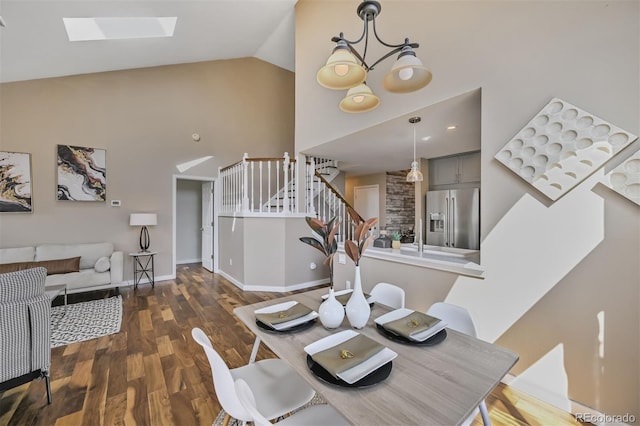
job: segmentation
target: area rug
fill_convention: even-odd
[[[122,317],[122,299],[119,295],[110,298],[53,307],[51,311],[51,348],[96,338],[120,332]]]
[[[320,405],[328,403],[320,395],[316,393],[312,400],[310,401],[302,407],[293,411],[292,414],[303,409],[312,405]],[[224,409],[219,412],[217,416],[214,420],[212,426],[221,426],[223,425],[226,414]],[[228,426],[242,426],[243,422],[232,417],[231,416]]]

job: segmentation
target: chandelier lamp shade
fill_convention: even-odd
[[[371,89],[364,83],[362,83],[348,90],[347,95],[340,102],[339,106],[342,111],[352,113],[369,111],[374,109],[380,104],[380,99],[372,93]]]
[[[419,182],[423,181],[423,175],[419,169],[419,164],[416,157],[416,124],[421,121],[421,117],[412,117],[409,119],[409,123],[413,124],[413,161],[411,164],[411,169],[407,175],[406,180],[408,182]]]
[[[157,225],[157,214],[153,213],[131,213],[129,226],[142,226],[140,234],[139,243],[141,252],[148,252],[150,244],[150,240],[148,231],[147,226],[153,226]]]
[[[365,0],[358,6],[357,13],[363,21],[363,32],[359,38],[353,41],[346,39],[343,32],[331,39],[336,45],[326,63],[318,72],[316,77],[319,84],[326,88],[336,90],[348,90],[347,96],[339,103],[342,111],[353,113],[370,111],[378,106],[380,101],[366,85],[367,74],[375,68],[379,63],[392,56],[398,54],[396,62],[388,73],[384,76],[382,84],[385,90],[394,93],[409,93],[425,87],[432,79],[432,74],[416,56],[414,49],[419,47],[419,43],[411,43],[407,37],[402,44],[390,44],[383,41],[378,34],[376,28],[376,19],[380,13],[382,7],[378,1]],[[375,40],[391,50],[372,63],[367,62],[367,49],[369,45],[370,23]],[[354,46],[364,41],[364,49],[362,54],[358,52]]]

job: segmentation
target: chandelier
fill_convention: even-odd
[[[326,63],[317,73],[317,80],[319,84],[328,89],[341,90],[348,90],[347,94],[339,105],[340,109],[345,112],[355,113],[373,110],[379,105],[380,100],[366,84],[367,73],[384,60],[398,53],[397,60],[390,70],[384,77],[382,85],[388,91],[394,93],[409,93],[425,87],[432,80],[432,74],[415,55],[414,49],[419,47],[419,43],[410,43],[408,37],[401,44],[390,44],[381,40],[376,30],[376,19],[380,13],[382,7],[378,1],[365,0],[357,7],[357,13],[364,23],[362,35],[356,40],[352,41],[345,38],[342,32],[338,36],[331,39],[336,45]],[[392,50],[387,53],[372,63],[368,63],[366,57],[369,44],[369,26],[370,22],[376,40],[384,46]],[[362,55],[353,46],[364,41]]]
[[[419,182],[423,181],[423,175],[419,169],[419,167],[416,156],[416,124],[421,121],[421,116],[408,118],[409,123],[413,124],[413,161],[411,164],[411,169],[406,177],[406,182]]]

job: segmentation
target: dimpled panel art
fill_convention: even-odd
[[[554,98],[521,130],[496,154],[495,158],[523,179],[528,182],[549,198],[555,201],[590,175],[626,146],[635,140],[636,136],[613,125],[561,99]]]

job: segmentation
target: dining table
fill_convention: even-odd
[[[384,380],[370,386],[360,387],[349,387],[325,381],[310,369],[304,347],[334,333],[351,329],[346,316],[340,327],[331,330],[324,328],[319,320],[307,327],[297,327],[292,331],[277,332],[259,326],[254,311],[259,308],[294,300],[307,306],[317,312],[323,296],[328,293],[328,289],[322,288],[235,308],[234,313],[256,336],[251,362],[255,358],[260,342],[264,343],[271,351],[291,365],[316,391],[324,399],[354,425],[458,425],[464,422],[516,363],[519,355],[503,347],[446,328],[446,338],[435,344],[409,344],[389,338],[376,327],[374,319],[393,310],[379,303],[372,303],[370,319],[365,327],[356,331],[394,351],[399,355],[391,361],[391,372]]]

